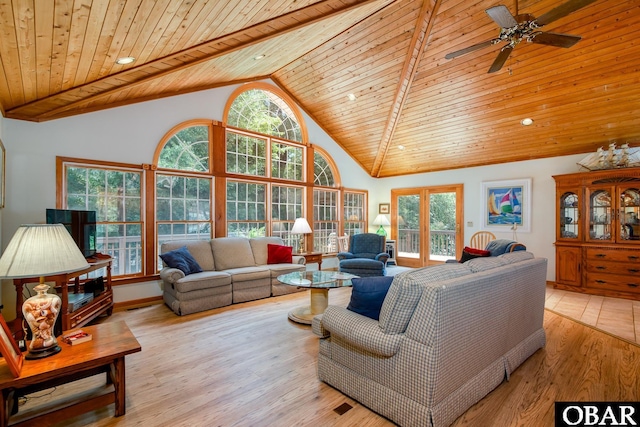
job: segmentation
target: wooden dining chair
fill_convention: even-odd
[[[492,233],[487,231],[481,231],[473,234],[470,241],[470,247],[484,250],[489,242],[493,240],[496,240],[496,236]]]

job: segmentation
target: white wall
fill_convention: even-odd
[[[2,138],[7,150],[7,164],[6,206],[0,220],[0,239],[3,249],[20,224],[44,222],[45,208],[55,207],[55,156],[61,156],[139,164],[151,162],[158,143],[167,131],[177,124],[190,119],[199,118],[222,120],[225,102],[237,85],[209,90],[41,123],[36,123],[7,119],[1,121]],[[518,233],[518,238],[535,254],[549,258],[548,280],[554,280],[554,229],[555,189],[552,175],[577,171],[576,163],[583,155],[539,160],[382,179],[373,179],[363,170],[314,122],[304,115],[311,143],[322,147],[332,156],[339,169],[343,185],[349,188],[368,189],[369,195],[370,223],[376,215],[378,203],[390,202],[390,189],[395,188],[464,183],[465,192],[465,222],[472,221],[474,226],[465,228],[465,242],[479,229],[481,208],[480,191],[482,181],[524,178],[533,178],[532,195],[533,217],[531,233]],[[116,302],[140,299],[162,294],[159,282],[119,286],[115,288],[114,297]],[[8,285],[2,288],[5,305],[14,304],[15,291]],[[511,232],[498,237],[511,238]]]

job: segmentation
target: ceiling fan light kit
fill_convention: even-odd
[[[523,41],[557,47],[567,48],[571,47],[581,40],[580,36],[550,32],[542,32],[540,28],[596,1],[597,0],[571,0],[536,18],[530,14],[517,14],[517,0],[516,3],[516,16],[512,15],[508,8],[503,5],[493,6],[485,11],[490,18],[501,28],[500,34],[497,38],[476,44],[460,50],[448,53],[444,58],[451,59],[479,49],[503,42],[508,43],[500,49],[497,57],[489,69],[488,73],[494,73],[501,69],[515,47]]]

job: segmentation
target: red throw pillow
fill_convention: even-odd
[[[288,263],[292,263],[292,247],[272,244],[268,244],[268,258],[267,263],[270,264]]]
[[[490,251],[467,247],[465,246],[463,250],[462,256],[459,262],[463,263],[471,259],[479,257],[488,257],[491,255]]]

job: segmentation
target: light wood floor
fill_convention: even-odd
[[[183,317],[177,316],[162,304],[124,312],[117,312],[104,322],[125,320],[140,342],[143,351],[127,357],[127,415],[113,419],[113,405],[67,421],[63,426],[301,426],[393,426],[390,422],[316,379],[317,338],[308,327],[295,324],[287,319],[287,311],[308,302],[308,292],[241,304]],[[554,401],[640,401],[640,347],[545,310],[546,347],[536,353],[512,374],[510,381],[502,384],[456,421],[454,426],[554,426]],[[60,398],[82,387],[103,383],[104,377],[100,376],[30,396],[25,406],[40,405],[53,398]],[[347,305],[350,288],[330,290],[330,304]],[[345,403],[353,407],[341,416],[334,409]]]

